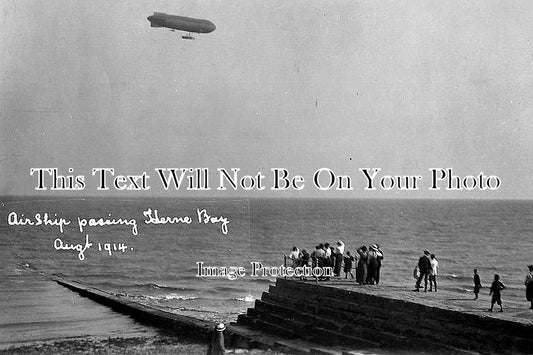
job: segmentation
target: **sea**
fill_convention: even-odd
[[[293,246],[311,251],[318,243],[344,241],[348,250],[353,252],[362,245],[379,244],[384,254],[380,287],[391,285],[410,288],[414,286],[413,269],[425,249],[434,253],[439,261],[439,287],[460,294],[473,293],[473,269],[478,268],[484,287],[489,287],[494,275],[499,274],[505,286],[504,298],[523,302],[527,306],[523,283],[528,264],[532,264],[533,201],[350,199],[114,199],[107,198],[57,199],[3,197],[0,202],[0,350],[19,344],[77,337],[149,336],[156,331],[58,285],[51,278],[57,276],[86,283],[105,291],[168,311],[215,322],[233,321],[259,298],[276,279],[275,272],[251,276],[252,263],[259,263],[274,270],[284,264],[284,255],[289,253]],[[246,275],[235,278],[226,276],[198,276],[198,264],[219,267],[244,267]]]

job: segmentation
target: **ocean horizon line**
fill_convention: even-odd
[[[71,196],[59,194],[54,196],[45,196],[30,194],[8,194],[4,195],[0,195],[0,203],[21,202],[25,202],[24,199],[28,199],[28,202],[41,201],[68,200],[80,201],[87,200],[118,200],[123,201],[162,200],[166,201],[173,200],[184,200],[192,202],[238,201],[253,200],[320,200],[345,200],[354,201],[358,200],[365,201],[404,201],[451,202],[455,201],[468,202],[533,202],[533,198],[493,198],[475,197],[469,198],[437,197],[433,198],[425,197],[348,197],[325,196],[323,197],[311,196],[290,196],[286,197],[280,196],[252,196],[248,197],[240,196],[208,196],[202,195],[197,197],[189,196],[148,196],[136,195],[127,197],[122,195],[111,195],[107,196],[95,195]]]

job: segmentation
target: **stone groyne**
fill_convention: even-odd
[[[533,353],[533,314],[526,309],[523,318],[504,313],[491,313],[466,306],[466,298],[461,299],[458,294],[449,292],[429,293],[416,293],[409,289],[389,286],[357,286],[350,282],[304,282],[291,279],[277,279],[276,285],[270,287],[247,313],[239,316],[238,324],[290,338],[299,338],[333,347],[345,346],[355,349],[381,349],[454,353]]]
[[[118,312],[129,316],[139,322],[161,329],[170,334],[178,336],[179,338],[200,343],[205,343],[209,333],[214,329],[215,323],[173,313],[165,311],[129,300],[127,298],[107,292],[83,283],[71,280],[67,280],[60,277],[51,278],[60,285],[65,287],[100,304],[107,306]],[[271,336],[264,336],[259,332],[234,325],[228,326],[225,332],[225,342],[227,346],[234,347],[247,348],[270,349],[276,346],[275,341]]]

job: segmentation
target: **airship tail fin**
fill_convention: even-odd
[[[152,21],[150,25],[152,27],[163,27],[161,26],[156,24],[155,25]]]

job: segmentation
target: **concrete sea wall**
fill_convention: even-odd
[[[291,279],[278,279],[275,286],[271,286],[245,315],[238,316],[238,324],[291,338],[299,338],[333,347],[346,346],[359,349],[374,348],[399,349],[449,353],[533,353],[533,325],[530,321],[509,316],[505,319],[498,318],[496,314],[486,315],[450,307],[440,307],[436,301],[446,299],[446,293],[431,294],[433,302],[428,302],[423,298],[414,301],[404,299],[425,295],[414,293],[410,290],[400,290],[379,286],[380,292],[373,292],[372,287],[347,287],[337,283],[325,283],[303,282]]]

